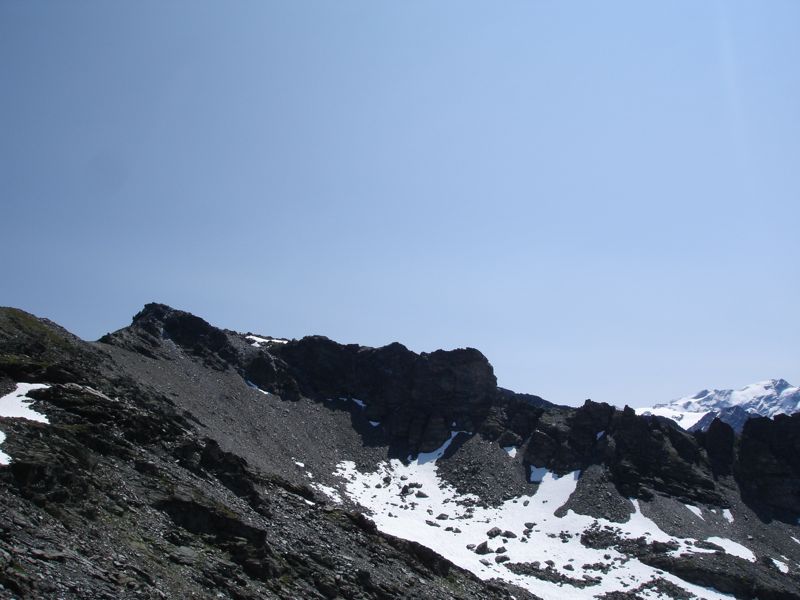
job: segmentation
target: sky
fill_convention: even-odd
[[[292,338],[318,333],[342,342],[378,346],[398,340],[416,352],[469,346],[479,348],[493,364],[499,385],[574,406],[586,399],[641,407],[710,388],[731,388],[778,376],[800,385],[800,267],[800,4],[794,0],[748,1],[420,1],[56,2],[9,0],[0,3],[0,230],[3,249],[0,302],[51,318],[87,340],[125,326],[145,302],[158,301],[192,312],[221,327]]]

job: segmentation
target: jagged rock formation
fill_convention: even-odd
[[[616,541],[610,547],[696,584],[747,597],[798,598],[796,570],[781,574],[768,557],[800,566],[796,518],[800,512],[799,417],[749,420],[740,436],[717,419],[704,432],[689,434],[670,421],[588,401],[577,410],[498,388],[491,365],[478,350],[464,349],[417,354],[396,343],[382,348],[342,345],[320,336],[287,341],[217,329],[197,316],[152,303],[135,316],[131,325],[92,343],[83,342],[55,325],[14,309],[0,309],[0,392],[7,394],[20,382],[47,384],[28,395],[50,424],[0,417],[10,464],[0,468],[0,492],[6,511],[0,511],[0,584],[13,595],[48,597],[147,597],[316,598],[522,598],[534,596],[499,581],[482,581],[422,545],[383,534],[360,512],[336,474],[345,459],[365,473],[392,458],[424,457],[436,450],[438,475],[461,494],[476,494],[473,506],[490,508],[537,491],[536,471],[584,474],[556,518],[569,511],[621,524],[635,512],[628,498],[640,499],[652,519],[670,536],[727,533],[765,559],[737,568],[726,553],[671,556],[660,546]],[[538,568],[506,559],[500,550],[488,547],[493,573],[524,571],[549,585],[570,585],[590,593],[592,586],[563,564]],[[403,502],[426,502],[430,493],[410,481],[399,481]],[[436,510],[428,519],[428,528],[460,529],[447,510]],[[534,518],[524,532],[500,531],[509,547],[535,534]],[[674,589],[674,581],[652,581],[647,589]],[[705,507],[699,520],[682,503]],[[742,571],[756,583],[748,588],[740,583]],[[389,486],[389,475],[375,487]],[[735,523],[720,515],[735,513]],[[329,500],[344,493],[341,504]]]

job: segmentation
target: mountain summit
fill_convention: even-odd
[[[680,398],[668,403],[635,409],[638,414],[648,414],[670,418],[689,431],[706,430],[714,418],[718,418],[732,426],[737,431],[741,431],[745,421],[755,416],[772,417],[781,414],[793,414],[800,411],[800,388],[793,386],[783,379],[771,379],[748,385],[738,390],[703,390],[692,396]]]
[[[723,600],[731,597],[800,600],[800,414],[748,419],[739,434],[718,418],[704,432],[688,433],[669,420],[589,401],[579,408],[556,406],[539,397],[498,388],[491,364],[478,350],[467,348],[416,353],[397,343],[378,348],[341,344],[320,335],[291,340],[221,329],[194,315],[162,304],[149,304],[127,326],[94,342],[82,341],[55,324],[16,309],[0,309],[0,598],[80,599],[189,598],[238,600],[575,599],[630,600],[656,598]]]

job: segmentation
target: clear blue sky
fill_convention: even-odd
[[[800,1],[457,1],[49,2],[6,0],[0,4],[0,220],[3,250],[0,302],[47,316],[90,340],[126,324],[143,303],[158,300],[193,312],[220,326],[294,338],[316,332],[344,342],[380,345],[397,340],[418,351],[473,345],[490,357],[501,385],[572,405],[586,398],[640,406],[711,387],[734,387],[776,376],[800,384],[800,235]]]

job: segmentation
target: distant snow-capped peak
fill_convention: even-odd
[[[735,411],[739,416],[744,412],[754,416],[772,417],[779,414],[792,414],[800,411],[800,388],[793,386],[783,379],[771,379],[751,384],[737,390],[702,390],[692,396],[682,397],[667,403],[658,404],[652,407],[642,407],[636,409],[637,414],[649,414],[666,417],[674,420],[685,429],[690,429],[697,424],[707,415],[712,412],[724,419],[724,415]],[[703,421],[707,425],[712,417]]]
[[[678,410],[694,412],[703,412],[737,406],[745,410],[757,413],[762,416],[772,417],[777,414],[790,414],[800,410],[800,388],[793,386],[783,379],[771,379],[748,385],[738,390],[703,390],[690,397],[680,398],[667,404],[656,405],[656,407],[669,406]]]

